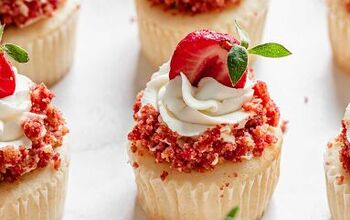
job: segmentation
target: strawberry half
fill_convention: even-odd
[[[222,84],[229,87],[242,88],[244,87],[247,77],[247,70],[238,83],[233,86],[229,76],[229,73],[227,65],[227,55],[233,44],[240,44],[240,42],[230,35],[207,30],[199,30],[191,33],[184,38],[178,45],[171,60],[169,78],[173,79],[182,73],[186,75],[192,85],[197,86],[200,80],[205,77],[212,77]]]
[[[11,95],[14,94],[16,85],[15,76],[14,72],[10,63],[6,58],[3,52],[0,55],[0,98],[3,98]]]

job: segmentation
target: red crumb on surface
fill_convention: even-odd
[[[136,124],[131,132],[129,133],[128,138],[131,143],[131,148],[132,152],[137,152],[137,148],[145,149],[154,156],[156,163],[169,163],[170,167],[182,172],[189,172],[193,170],[200,172],[211,170],[217,165],[219,161],[225,160],[233,162],[241,162],[244,156],[250,155],[257,157],[261,156],[265,148],[277,142],[278,141],[271,127],[276,127],[279,123],[279,110],[270,97],[265,83],[258,81],[254,87],[254,95],[253,99],[242,106],[243,110],[252,113],[244,128],[238,130],[236,124],[228,124],[218,125],[206,131],[198,137],[184,137],[170,130],[167,125],[158,119],[160,115],[158,111],[150,105],[146,105],[140,108],[140,102],[141,96],[139,96],[134,107],[134,116]],[[221,136],[221,129],[230,128],[234,142],[226,142]]]
[[[332,148],[333,147],[333,143],[332,142],[328,142],[327,145],[328,148]]]
[[[44,85],[36,85],[31,88],[31,93],[32,107],[31,112],[37,114],[36,116],[26,119],[22,125],[24,135],[33,142],[31,148],[24,146],[8,146],[0,149],[0,181],[12,182],[18,180],[23,175],[38,168],[44,168],[52,161],[54,169],[59,170],[61,163],[61,159],[59,154],[54,150],[62,145],[63,137],[68,133],[68,129],[65,126],[65,122],[58,110],[50,104],[53,97],[53,94]]]
[[[169,173],[165,171],[164,170],[160,176],[161,180],[164,181],[166,181],[164,180],[168,177]]]
[[[338,136],[337,141],[338,141],[343,144],[342,145],[340,152],[340,160],[342,164],[344,169],[349,173],[350,173],[350,144],[348,139],[347,138],[347,128],[350,124],[350,120],[343,120],[342,123],[342,131],[340,135]]]
[[[288,131],[288,127],[289,121],[285,120],[282,120],[281,125],[280,127],[283,133],[286,133]]]
[[[342,176],[337,176],[336,178],[336,182],[338,185],[342,185],[344,182],[344,176],[340,175]]]
[[[240,3],[242,1],[240,0],[148,0],[150,1],[152,5],[162,5],[166,11],[167,10],[176,9],[178,12],[183,13],[189,13],[194,14],[206,12],[216,10],[221,10],[228,6],[232,5],[236,5]]]
[[[2,24],[22,26],[44,16],[48,17],[52,16],[53,12],[58,9],[59,5],[64,1],[62,0],[48,0],[44,1],[40,0],[0,0],[0,20]]]
[[[133,162],[132,167],[136,169],[139,168],[139,164],[137,162]]]
[[[345,0],[345,6],[348,12],[350,12],[350,0]]]

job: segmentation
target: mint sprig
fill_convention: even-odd
[[[236,28],[236,29],[241,41],[240,45],[234,45],[228,53],[227,64],[231,81],[233,86],[235,86],[243,76],[248,66],[248,54],[252,54],[270,58],[279,58],[288,56],[292,54],[291,52],[282,45],[274,42],[258,45],[248,50],[250,40],[247,32],[242,29],[236,19],[234,23]]]
[[[248,53],[245,47],[244,47],[240,45],[233,45],[231,49],[228,54],[228,61],[227,63],[230,77],[231,81],[234,85],[241,79],[244,73],[248,66]]]
[[[250,39],[248,33],[244,30],[243,30],[237,20],[235,20],[235,26],[238,34],[240,38],[240,45],[246,48],[247,50],[248,48],[250,43]]]
[[[240,208],[236,207],[232,209],[229,213],[224,220],[234,220],[238,213],[239,209]]]
[[[29,56],[26,50],[21,47],[14,44],[8,43],[6,44],[1,44],[0,47],[0,53],[4,53],[3,52],[13,59],[14,60],[20,63],[27,63],[29,60]],[[2,40],[3,33],[4,31],[5,25],[0,24],[0,43]]]
[[[259,55],[264,57],[273,58],[278,58],[288,56],[292,54],[291,52],[282,45],[277,43],[264,43],[266,44],[262,44],[248,50],[249,54]]]

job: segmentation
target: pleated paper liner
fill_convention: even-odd
[[[169,60],[177,44],[190,32],[206,28],[220,32],[233,34],[237,37],[234,25],[234,20],[237,19],[240,24],[249,34],[252,40],[251,44],[255,45],[260,43],[264,29],[269,0],[244,0],[237,6],[228,7],[221,11],[217,12],[211,12],[194,15],[196,16],[179,14],[174,15],[172,11],[164,11],[162,7],[158,6],[152,6],[148,0],[135,0],[136,4],[141,44],[142,51],[154,67],[157,67]],[[251,62],[255,57],[251,57]]]
[[[340,147],[339,143],[335,142],[332,148],[328,148],[325,154],[325,159],[324,157],[325,165],[324,164],[325,169],[326,183],[328,198],[329,207],[332,215],[332,220],[350,220],[350,177],[343,168],[339,158],[339,153]]]
[[[347,11],[343,0],[328,0],[328,21],[330,38],[334,57],[335,61],[340,68],[346,72],[350,74],[350,12]]]
[[[69,169],[69,158],[67,146],[63,146],[64,150],[61,151],[62,164],[60,169],[57,171],[53,169],[53,164],[49,164],[46,168],[36,170],[23,176],[20,180],[14,183],[0,183],[0,220],[58,220],[62,218],[63,213]]]
[[[138,197],[142,207],[151,220],[222,220],[227,213],[237,205],[240,209],[238,219],[245,220],[253,220],[261,218],[269,202],[278,181],[279,176],[280,154],[282,142],[282,135],[279,129],[275,131],[279,138],[279,142],[272,146],[266,148],[262,157],[249,160],[238,163],[225,162],[217,167],[212,171],[201,173],[194,172],[190,173],[181,173],[175,170],[169,168],[168,164],[156,164],[153,157],[147,153],[147,151],[134,154],[130,152],[131,160],[140,166],[134,169],[138,191]],[[163,171],[170,173],[163,182],[160,177]]]
[[[80,5],[77,0],[67,0],[55,13],[52,17],[43,19],[23,28],[13,27],[6,28],[3,41],[8,42],[15,43],[26,49],[29,53],[30,57],[30,62],[26,64],[13,63],[18,69],[20,73],[26,75],[37,83],[43,82],[47,85],[50,86],[58,81],[68,73],[72,65],[74,56],[75,48],[76,29]]]

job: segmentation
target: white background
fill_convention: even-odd
[[[136,94],[145,84],[153,71],[139,50],[137,25],[134,21],[136,14],[132,0],[85,0],[82,7],[75,64],[70,75],[53,88],[57,95],[56,102],[68,120],[71,131],[70,140],[72,148],[71,172],[64,220],[144,220],[144,215],[135,201],[136,189],[131,168],[128,163],[125,147],[127,134],[132,125],[132,105]],[[270,11],[265,31],[265,41],[275,41],[283,43],[295,54],[291,57],[278,60],[259,59],[255,66],[257,77],[267,82],[272,96],[280,107],[284,118],[290,121],[289,128],[283,148],[281,178],[264,219],[269,220],[289,220],[302,219],[329,220],[329,214],[326,197],[323,168],[323,153],[328,140],[337,134],[346,104],[350,101],[350,76],[340,71],[333,65],[328,37],[325,6],[323,0],[271,0]]]

